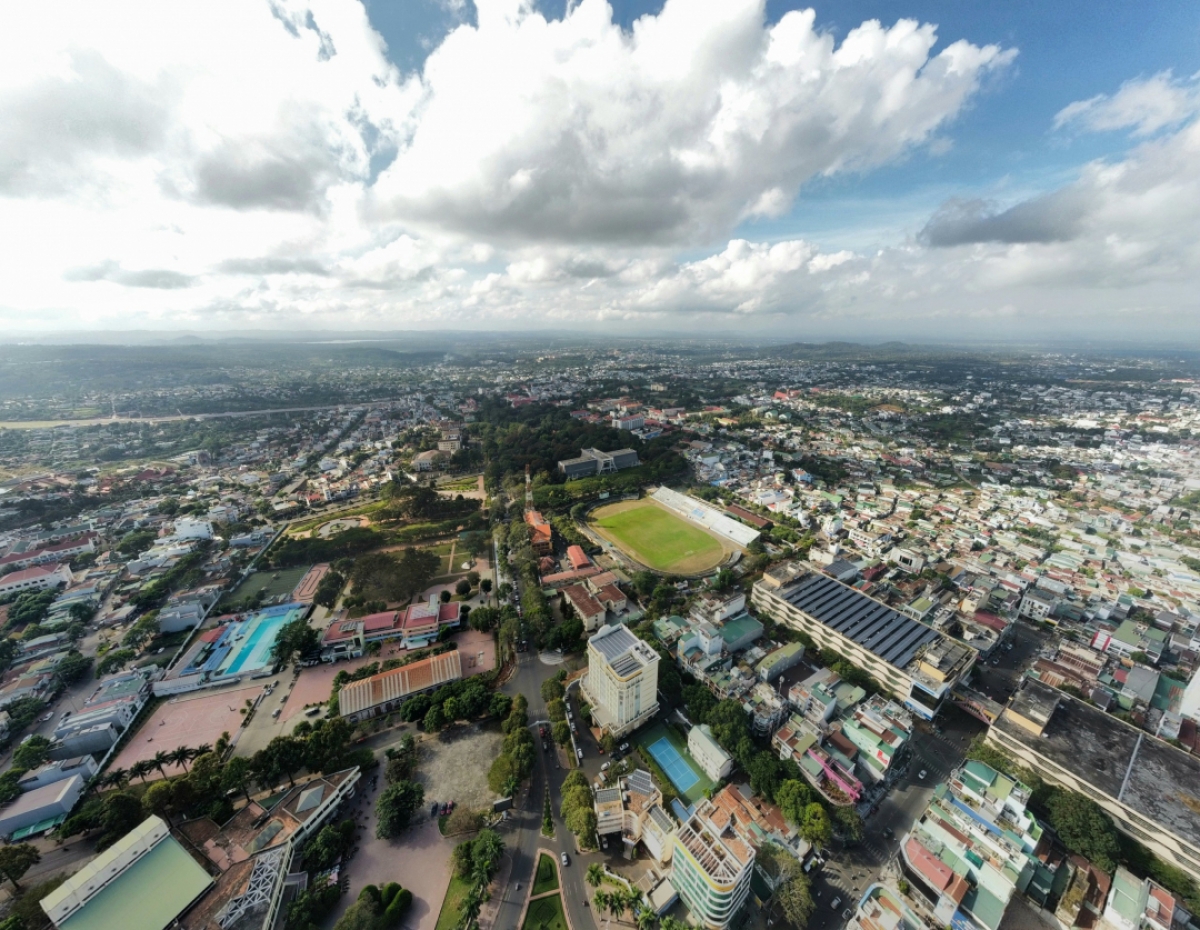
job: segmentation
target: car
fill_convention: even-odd
[[[565,851],[561,853],[561,862],[563,866],[569,866],[569,859],[568,855]]]
[[[431,806],[431,818],[437,817],[439,810],[439,806],[438,802],[433,802]]]
[[[607,772],[610,767],[611,763],[606,761],[602,764],[601,768],[601,772]]]
[[[849,921],[852,916],[853,912],[851,908],[846,908],[842,914],[842,919],[845,921]]]
[[[624,757],[620,751],[617,751],[612,754],[612,760],[615,762],[619,762]]]
[[[836,911],[841,902],[841,897],[836,897],[832,902],[830,906],[832,910]]]
[[[281,714],[281,708],[276,708],[272,713],[272,718],[278,718]]]
[[[918,773],[918,778],[923,781],[927,776],[927,770],[923,769]]]
[[[544,739],[547,735],[547,729],[545,725],[541,725],[539,728],[539,736]]]
[[[600,838],[600,846],[602,850],[607,850],[608,846],[608,842],[606,837],[602,836]]]
[[[41,717],[41,722],[48,722],[54,718],[54,712],[50,711],[52,712],[48,712]]]
[[[576,754],[578,759],[583,759],[583,752],[582,748],[576,747]]]
[[[998,663],[998,659],[992,659],[989,663],[993,666],[998,666],[999,662]]]
[[[624,742],[618,746],[618,750],[622,753],[628,752],[629,746],[629,742]]]
[[[318,715],[321,711],[322,707],[318,705],[309,709],[305,711],[305,715],[311,717]]]

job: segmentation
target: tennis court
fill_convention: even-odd
[[[649,752],[678,790],[685,793],[691,789],[699,781],[699,777],[670,742],[668,738],[664,737],[647,747]]]

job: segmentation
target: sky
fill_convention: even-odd
[[[783,0],[217,0],[199,4],[83,1],[12,5],[0,37],[0,328],[7,336],[69,330],[558,330],[806,340],[825,338],[1196,345],[1200,317],[1200,5],[1184,3],[876,0],[800,3]]]

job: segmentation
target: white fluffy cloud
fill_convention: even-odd
[[[432,52],[420,73],[399,73],[356,0],[226,0],[188,6],[126,0],[120,16],[82,0],[73,7],[18,4],[0,34],[0,234],[6,247],[0,315],[10,329],[119,326],[521,327],[609,320],[779,329],[781,320],[893,330],[951,319],[1032,319],[1050,305],[1059,313],[1175,313],[1200,272],[1200,162],[1195,83],[1158,75],[1063,109],[1056,124],[1084,131],[1126,129],[1143,140],[1122,159],[1085,165],[1074,183],[1013,206],[962,198],[946,204],[912,240],[871,256],[831,251],[812,241],[751,242],[736,236],[743,219],[784,214],[813,178],[868,170],[938,145],[990,74],[1005,69],[1016,52],[955,39],[939,46],[933,27],[902,20],[889,28],[870,21],[837,39],[816,29],[812,12],[793,12],[768,25],[764,0],[670,0],[623,32],[604,0],[580,0],[559,20],[547,20],[529,0],[475,0],[476,22],[461,21]]]
[[[925,141],[959,111],[987,73],[1008,65],[1015,52],[956,41],[934,55],[935,29],[904,19],[889,29],[871,21],[851,31],[840,44],[815,29],[813,10],[787,13],[775,26],[764,26],[764,0],[667,0],[660,14],[642,17],[628,34],[615,25],[606,0],[581,0],[559,21],[548,21],[529,4],[514,0],[478,0],[478,26],[460,25],[431,55],[419,80],[420,102],[398,156],[374,188],[381,212],[454,232],[506,241],[677,245],[710,242],[749,214],[779,215],[789,207],[801,185],[814,176],[877,167]]]

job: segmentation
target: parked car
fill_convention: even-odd
[[[583,757],[583,752],[582,748],[577,747],[576,750],[577,758],[581,760]]]
[[[601,772],[607,772],[610,767],[611,763],[606,761],[602,764],[601,768]]]
[[[927,770],[923,769],[918,773],[918,777],[921,781],[925,779],[927,775]]]
[[[624,742],[618,746],[618,750],[622,753],[628,752],[629,746],[629,742]]]
[[[841,897],[836,897],[831,904],[831,910],[836,911],[841,902]]]
[[[436,818],[438,814],[440,805],[436,801],[431,804],[431,818]]]

